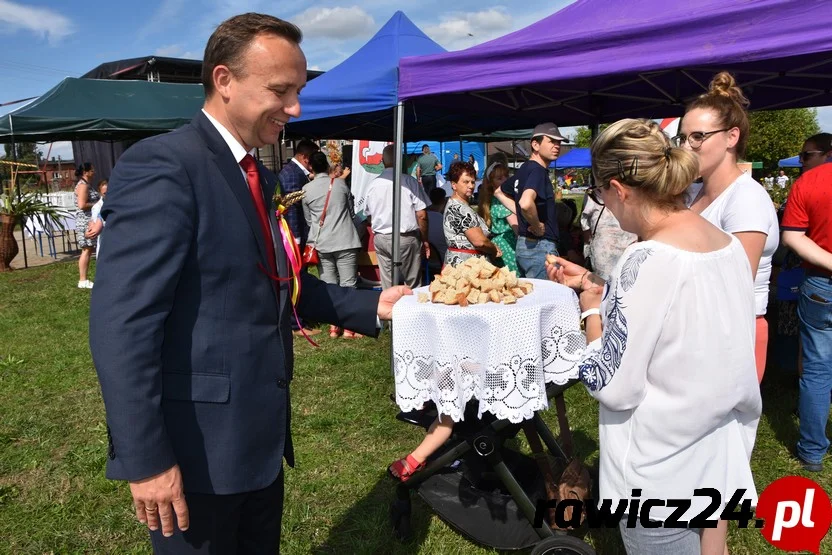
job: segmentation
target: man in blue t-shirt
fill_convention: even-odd
[[[514,200],[518,222],[518,236],[516,250],[516,258],[519,271],[522,277],[547,279],[545,261],[547,254],[557,254],[558,227],[554,188],[549,179],[548,166],[559,154],[561,142],[565,140],[554,123],[545,123],[535,126],[531,140],[532,153],[529,160],[520,167],[514,176],[505,181],[501,188],[502,192]]]

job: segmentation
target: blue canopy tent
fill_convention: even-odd
[[[569,151],[552,162],[549,167],[552,168],[591,168],[590,148],[574,148]]]
[[[287,126],[287,134],[324,139],[347,139],[392,140],[394,133],[394,113],[398,100],[398,64],[401,57],[444,53],[444,49],[428,37],[399,10],[367,43],[343,62],[309,83],[302,93],[302,115]],[[411,116],[407,121],[418,128],[416,120]],[[428,138],[414,135],[414,139]]]
[[[302,116],[288,124],[286,130],[288,137],[307,137],[315,139],[359,139],[393,141],[396,133],[395,111],[398,104],[399,84],[399,63],[401,58],[446,53],[445,49],[428,37],[402,11],[397,11],[368,42],[346,60],[308,83],[301,96]],[[436,140],[457,140],[462,136],[487,130],[516,129],[516,116],[498,116],[487,110],[478,114],[462,113],[456,110],[411,110],[403,112],[405,126],[404,139],[409,141]],[[438,82],[455,79],[453,75],[438,73],[428,76],[428,80]],[[480,140],[477,136],[467,140]]]
[[[801,168],[803,164],[801,164],[798,156],[791,157],[779,160],[778,166],[782,168]]]

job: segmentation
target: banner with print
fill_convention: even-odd
[[[353,143],[353,151],[351,182],[352,193],[355,200],[355,213],[358,218],[363,212],[366,192],[370,182],[380,175],[384,168],[382,161],[382,150],[390,142],[380,141],[356,140]]]

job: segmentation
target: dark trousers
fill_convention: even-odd
[[[423,187],[426,194],[430,196],[430,192],[436,187],[436,179],[435,175],[425,175],[421,177]]]
[[[275,482],[266,488],[258,491],[227,495],[186,494],[191,526],[184,534],[176,528],[172,537],[164,537],[160,530],[149,533],[155,555],[193,555],[197,554],[226,555],[274,555],[279,553],[281,524],[284,493],[284,473],[282,469]]]

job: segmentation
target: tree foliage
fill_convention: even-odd
[[[38,150],[36,143],[16,143],[15,145],[16,156],[17,162],[33,164],[36,164],[40,162],[43,154]],[[5,160],[11,161],[14,159],[13,146],[12,144],[5,144]]]
[[[591,136],[591,131],[590,127],[586,126],[578,127],[575,137],[573,141],[576,147],[583,148],[587,148],[591,146],[592,137]],[[610,124],[601,124],[599,127],[599,132],[607,128]]]
[[[821,131],[817,121],[817,110],[805,108],[784,110],[752,112],[749,114],[750,120],[750,132],[745,160],[763,163],[762,176],[778,172],[778,160],[796,155],[800,150],[805,139]]]

